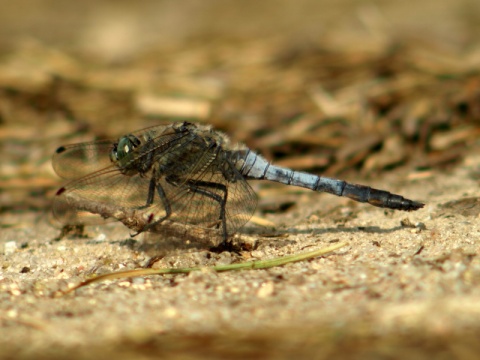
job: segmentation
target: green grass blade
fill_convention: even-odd
[[[265,269],[310,259],[321,256],[339,249],[349,244],[345,242],[332,245],[331,246],[304,253],[284,256],[266,260],[251,261],[234,264],[206,267],[177,268],[145,269],[139,269],[115,272],[98,276],[84,281],[63,292],[62,295],[76,290],[87,285],[108,280],[154,275],[173,274],[188,273],[205,269],[211,269],[218,272],[233,271],[253,269]]]

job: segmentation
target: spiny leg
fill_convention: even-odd
[[[227,244],[226,243],[228,236],[226,220],[226,204],[228,193],[227,187],[222,184],[212,182],[200,181],[195,181],[191,180],[186,184],[189,186],[190,190],[196,193],[201,194],[214,200],[219,203],[220,209],[219,220],[221,221],[223,237],[223,244]],[[202,189],[201,187],[214,189],[222,191],[224,195],[223,197],[206,189]]]
[[[154,176],[150,180],[146,203],[143,206],[137,207],[138,210],[147,208],[152,204],[154,200],[155,190],[157,186]]]
[[[156,186],[155,179],[152,177],[149,184],[149,188],[146,204],[141,208],[145,208],[148,207],[153,203],[155,191]]]
[[[172,212],[170,203],[167,197],[163,188],[160,184],[157,184],[154,177],[150,181],[149,188],[149,192],[148,192],[146,205],[141,207],[141,209],[149,207],[153,202],[154,198],[155,190],[156,189],[165,211],[165,215],[161,218],[155,221],[144,226],[144,228],[137,232],[131,235],[132,237],[136,236],[142,232],[146,231],[153,226],[162,222],[171,216]],[[153,218],[153,213],[151,215]]]

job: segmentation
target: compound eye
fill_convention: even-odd
[[[125,136],[120,139],[116,148],[116,155],[117,159],[121,159],[128,155],[130,153],[136,148],[140,145],[140,140],[136,137],[132,135],[129,135]]]

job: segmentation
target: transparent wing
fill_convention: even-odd
[[[199,170],[200,166],[195,167],[179,184],[173,184],[164,178],[158,180],[157,184],[165,194],[166,200],[171,207],[171,213],[169,220],[182,223],[198,225],[209,228],[217,228],[221,230],[222,203],[224,203],[227,235],[231,235],[248,222],[255,210],[257,202],[256,194],[251,187],[234,167],[230,164],[225,164],[233,175],[230,179],[226,179],[220,170],[212,166]],[[156,200],[153,205],[143,210],[145,214],[153,214],[153,221],[160,219],[165,216],[165,204],[157,193]],[[203,155],[199,153],[199,164],[202,164],[201,157],[208,157],[207,150]]]
[[[130,177],[123,175],[116,166],[113,165],[84,177],[69,183],[58,191],[54,199],[53,208],[53,214],[56,220],[62,225],[91,225],[104,223],[107,219],[103,218],[99,215],[86,210],[91,209],[81,204],[94,204],[112,206],[119,206],[127,208],[137,208],[145,206],[149,187],[149,180],[138,175]]]
[[[97,141],[73,144],[59,147],[53,156],[52,161],[52,165],[55,172],[61,177],[68,180],[78,179],[82,177],[108,167],[113,164],[110,159],[110,154],[113,148],[115,141],[111,139]],[[131,133],[137,136],[147,133],[151,136],[158,139],[159,142],[166,142],[175,132],[171,130],[172,124],[157,125]]]
[[[77,179],[104,168],[108,167],[111,163],[109,155],[112,149],[114,141],[110,140],[102,140],[99,141],[62,146],[57,149],[52,159],[52,165],[55,172],[62,178],[71,180],[73,179]]]
[[[54,199],[53,208],[53,215],[58,225],[74,225],[78,224],[89,225],[105,223],[106,219],[97,214],[81,209],[78,205],[89,201],[93,203],[130,208],[144,206],[147,198],[149,186],[149,180],[138,175],[134,176],[125,176],[120,170],[110,159],[110,154],[116,141],[110,140],[96,141],[62,146],[57,149],[52,159],[52,164],[56,173],[61,177],[72,181],[67,184],[58,191]],[[139,136],[147,132],[160,139],[163,134],[165,143],[173,132],[168,130],[172,126],[165,125],[159,125],[134,132]],[[145,156],[140,148],[137,156],[140,158]]]

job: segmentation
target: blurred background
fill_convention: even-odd
[[[227,0],[181,1],[85,1],[79,2],[22,0],[13,2],[2,0],[0,7],[0,211],[4,215],[17,211],[45,209],[60,181],[51,169],[50,156],[59,145],[119,135],[166,120],[190,120],[211,123],[282,166],[350,179],[376,179],[389,176],[397,182],[428,176],[434,171],[444,171],[464,160],[467,154],[479,149],[480,89],[480,2],[476,0],[414,1],[402,0],[364,1],[360,0],[236,1]]]

